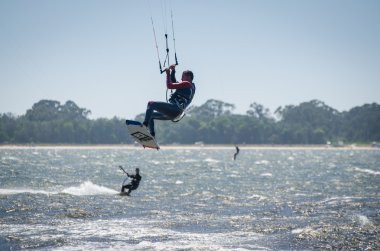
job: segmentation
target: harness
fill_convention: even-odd
[[[194,84],[192,84],[192,88],[183,89],[179,89],[170,96],[169,102],[176,105],[181,111],[180,115],[173,119],[172,121],[174,122],[178,122],[186,115],[185,111],[189,104],[191,103],[195,93],[195,89],[196,89]],[[185,93],[185,92],[189,92],[190,93]]]

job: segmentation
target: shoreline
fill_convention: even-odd
[[[134,144],[1,144],[0,149],[59,149],[120,149],[151,150],[149,149],[144,149],[142,146]],[[348,145],[336,147],[327,145],[265,145],[243,144],[237,144],[240,149],[254,149],[262,150],[269,149],[279,149],[300,150],[304,149],[315,150],[380,150],[380,147],[374,147],[370,145]],[[170,144],[166,145],[160,145],[160,150],[173,149],[235,149],[235,144],[179,144],[173,145]]]

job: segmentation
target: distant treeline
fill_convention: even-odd
[[[277,109],[273,115],[263,105],[252,103],[245,115],[233,113],[235,105],[216,100],[208,100],[204,105],[191,107],[184,118],[178,123],[158,121],[156,125],[156,137],[161,144],[192,144],[196,142],[202,142],[207,144],[324,144],[329,141],[334,142],[367,143],[380,140],[380,105],[374,103],[352,108],[348,111],[340,112],[318,100],[314,100],[296,105],[288,105]],[[90,110],[78,107],[74,102],[68,101],[62,105],[59,101],[47,100],[42,100],[37,103],[22,116],[15,116],[11,114],[0,114],[0,144],[28,143],[67,144],[111,144],[134,143],[126,130],[124,119],[115,117],[111,119],[89,119]],[[135,118],[140,121],[144,118],[142,113]]]

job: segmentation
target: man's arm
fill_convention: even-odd
[[[171,89],[173,89],[168,86],[172,85],[178,81],[176,81],[175,72],[176,72],[175,69],[175,65],[171,65],[170,67],[165,69],[166,75],[166,80],[167,88]]]
[[[176,73],[175,68],[173,68],[170,75],[171,79],[172,84],[173,83],[176,83],[177,82],[175,74]]]
[[[165,69],[166,73],[166,80],[167,88],[170,89],[179,89],[192,88],[192,83],[188,82],[189,81],[176,82],[176,81],[173,82],[173,77],[171,76],[174,76],[174,79],[175,80],[175,78],[174,73],[175,75],[175,68],[174,70],[175,65],[169,68]],[[172,69],[172,72],[170,72],[170,69]]]

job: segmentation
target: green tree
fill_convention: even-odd
[[[282,142],[292,144],[296,143],[300,144],[318,144],[326,142],[329,139],[334,139],[335,137],[339,137],[339,133],[342,121],[340,112],[328,106],[321,101],[315,100],[302,103],[299,106],[289,105],[284,108],[281,107],[276,110],[276,113],[280,119],[278,124],[278,128],[280,131],[280,137]]]
[[[269,110],[262,105],[255,103],[251,104],[246,115],[234,114],[234,105],[211,99],[200,106],[193,106],[185,117],[178,123],[174,123],[167,121],[156,121],[157,138],[161,144],[169,144],[174,143],[191,144],[201,140],[205,143],[256,144],[276,143],[281,144],[322,144],[327,141],[342,140],[353,142],[363,142],[380,141],[380,105],[375,103],[353,108],[347,112],[341,113],[318,100],[314,100],[296,105],[290,105],[278,108],[275,113],[277,119],[271,116]],[[53,100],[41,100],[33,105],[24,115],[16,117],[11,114],[0,114],[0,143],[85,143],[108,144],[129,143],[134,142],[127,131],[124,120],[115,117],[111,119],[102,118],[94,120],[88,119],[89,110],[79,107],[73,101],[68,101],[63,105]],[[143,121],[144,114],[136,115],[136,120]]]
[[[223,102],[218,100],[211,99],[207,101],[206,102],[206,103],[198,107],[192,107],[191,112],[192,115],[203,118],[208,118],[208,119],[217,117],[223,115],[230,115],[235,108],[236,107],[232,104]]]
[[[344,127],[343,125],[344,136],[348,141],[355,142],[363,142],[380,141],[380,105],[375,103],[370,104],[366,104],[362,106],[358,107],[354,107],[344,114]]]
[[[49,121],[53,120],[58,119],[60,115],[61,107],[60,102],[51,100],[41,100],[33,105],[31,109],[27,110],[25,117],[29,120],[32,121]]]

